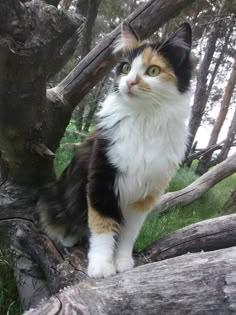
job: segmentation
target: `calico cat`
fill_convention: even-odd
[[[166,40],[160,43],[141,42],[135,32],[129,24],[125,23],[122,28],[120,37],[115,46],[115,52],[122,51],[123,57],[116,70],[116,76],[113,88],[102,105],[97,115],[97,126],[95,134],[91,136],[80,145],[75,156],[56,184],[53,184],[44,191],[39,202],[40,215],[42,226],[51,238],[60,242],[65,246],[72,246],[78,242],[79,235],[88,230],[90,247],[88,255],[89,260],[88,273],[90,277],[106,277],[132,268],[134,264],[132,256],[133,245],[145,219],[156,203],[167,186],[170,179],[174,174],[185,153],[187,133],[185,123],[190,111],[190,82],[192,69],[190,57],[191,39],[191,29],[188,23],[182,24],[179,29]]]

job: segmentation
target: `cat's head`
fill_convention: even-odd
[[[138,36],[132,27],[127,22],[122,25],[121,35],[116,43],[114,51],[122,51],[122,59],[116,70],[116,75],[114,87],[117,92],[123,97],[128,100],[143,99],[149,99],[158,105],[165,99],[175,98],[188,92],[190,84],[192,68],[191,63],[190,54],[192,35],[190,24],[185,23],[180,26],[174,34],[164,41],[155,43],[141,42]]]

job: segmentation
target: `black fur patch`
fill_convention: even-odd
[[[116,220],[119,224],[122,223],[123,219],[122,213],[119,204],[118,199],[114,191],[114,184],[117,171],[115,167],[111,165],[106,155],[109,144],[108,140],[104,139],[104,138],[100,132],[98,132],[96,138],[94,145],[89,167],[88,184],[88,194],[92,208],[96,209],[99,213],[107,217],[110,217]]]
[[[41,192],[41,197],[39,201],[39,208],[47,211],[48,220],[47,224],[52,225],[61,225],[65,227],[65,236],[76,233],[80,230],[86,229],[88,224],[88,214],[87,193],[92,207],[96,209],[101,215],[114,219],[120,224],[123,219],[121,210],[119,206],[118,198],[114,194],[114,183],[117,170],[110,164],[106,155],[106,151],[109,144],[102,136],[101,132],[97,132],[96,134],[88,138],[85,142],[80,145],[74,157],[57,182],[44,187]]]

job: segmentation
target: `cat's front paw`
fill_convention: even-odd
[[[134,261],[132,257],[130,256],[117,256],[115,260],[116,271],[118,272],[122,272],[132,269],[134,266]]]
[[[111,276],[117,273],[114,265],[112,262],[99,258],[98,258],[91,261],[89,261],[88,270],[88,275],[93,278],[103,278]]]

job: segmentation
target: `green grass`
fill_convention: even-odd
[[[138,252],[143,249],[154,241],[168,234],[188,225],[207,219],[223,215],[223,207],[231,192],[235,189],[236,183],[236,173],[217,184],[199,199],[189,205],[182,208],[178,207],[172,209],[164,215],[158,215],[147,220],[144,225],[141,231],[135,247]],[[174,191],[179,190],[187,186],[194,181],[197,177],[194,173],[194,169],[181,168],[171,182],[168,191]]]
[[[14,273],[13,264],[10,255],[5,252],[0,251],[0,314],[3,315],[20,315],[22,312],[18,295]]]
[[[63,138],[62,138],[60,143],[61,145],[57,151],[56,154],[55,162],[55,167],[57,175],[59,176],[69,163],[74,153],[74,148],[72,147],[67,146],[63,147],[63,144],[68,143],[80,143],[81,139],[76,132],[77,132],[75,124],[75,121],[72,119],[66,130]]]

